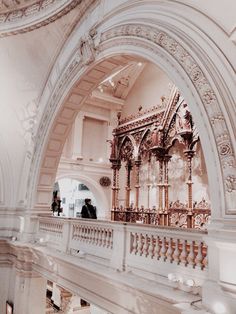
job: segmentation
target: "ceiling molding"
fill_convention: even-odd
[[[75,7],[79,6],[82,14],[95,0],[52,0],[51,1],[45,0],[37,0],[37,1],[31,2],[30,5],[22,7],[18,7],[14,10],[7,11],[0,13],[0,38],[23,33],[29,32],[51,23],[62,17],[72,11]]]

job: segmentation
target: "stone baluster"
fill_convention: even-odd
[[[206,254],[203,258],[202,263],[202,267],[205,268],[208,266],[208,259],[207,252],[206,250]]]
[[[107,229],[105,233],[105,247],[109,247],[109,229]]]
[[[195,264],[195,255],[194,251],[195,241],[191,241],[190,244],[189,253],[187,258],[188,264],[193,266],[194,268]]]
[[[166,239],[164,236],[162,240],[162,245],[160,253],[161,257],[162,262],[163,261],[166,261],[166,257],[167,259],[166,254],[167,250],[166,245]]]
[[[173,250],[172,243],[172,239],[170,236],[168,243],[168,248],[166,254],[167,258],[171,263],[173,260]]]
[[[175,244],[175,249],[173,254],[173,258],[176,264],[178,265],[180,261],[180,256],[179,243],[179,239],[176,239]]]
[[[82,226],[77,226],[76,231],[78,241],[79,240],[81,239],[82,235]]]
[[[135,232],[133,235],[133,250],[134,254],[137,254],[138,250],[138,246],[137,235]]]
[[[106,247],[109,248],[110,246],[110,230],[107,230],[106,239]]]
[[[180,260],[182,264],[187,265],[187,240],[183,240],[182,243],[182,251],[180,255]]]
[[[87,226],[87,242],[90,244],[92,241],[92,233],[93,227],[91,226]]]
[[[142,233],[140,233],[138,239],[138,251],[140,255],[140,257],[143,253],[143,242],[142,237],[143,239]]]
[[[145,234],[144,241],[143,249],[143,253],[147,258],[148,255],[149,241],[148,242],[149,238],[147,234]]]
[[[148,254],[152,259],[154,256],[154,239],[153,235],[150,235],[150,241],[148,250]]]
[[[100,230],[101,229],[97,228],[96,236],[96,240],[95,244],[98,245],[99,243],[99,238]]]
[[[101,228],[100,227],[99,238],[99,246],[102,246],[103,233],[103,229]]]
[[[101,231],[102,229],[101,238],[101,246],[104,246],[105,238],[105,229],[102,228]]]
[[[203,265],[202,264],[203,259],[202,250],[202,242],[199,242],[198,245],[198,249],[197,254],[195,260],[195,264],[200,268],[202,268]]]
[[[95,232],[95,228],[93,227],[91,231],[91,243],[94,244]]]
[[[160,259],[160,249],[161,249],[159,241],[159,239],[160,241],[159,236],[156,236],[155,251],[156,252],[154,252],[158,260]]]
[[[93,228],[93,236],[92,243],[95,244],[97,232],[97,228]]]

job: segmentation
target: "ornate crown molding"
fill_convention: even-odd
[[[49,24],[60,18],[68,13],[72,10],[77,6],[80,5],[84,7],[87,7],[82,0],[38,0],[33,3],[27,6],[22,7],[15,10],[0,13],[0,38],[21,33],[25,33]],[[86,3],[89,1],[85,1]]]

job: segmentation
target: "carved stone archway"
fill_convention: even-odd
[[[164,31],[156,25],[147,25],[140,20],[140,22],[112,26],[104,31],[100,26],[100,37],[95,35],[94,60],[89,63],[76,53],[71,57],[54,90],[51,95],[42,119],[37,138],[35,157],[32,163],[31,171],[37,174],[34,181],[30,182],[31,193],[30,206],[40,211],[44,208],[48,208],[48,203],[50,199],[51,191],[64,141],[69,133],[70,126],[82,104],[86,103],[86,98],[97,85],[115,68],[133,58],[140,57],[153,62],[165,70],[174,83],[180,88],[190,107],[199,130],[208,171],[213,213],[216,218],[221,218],[227,215],[236,214],[233,202],[236,191],[235,158],[232,144],[231,127],[226,111],[221,108],[225,106],[224,100],[219,90],[220,77],[217,77],[213,67],[205,61],[196,57],[196,52],[202,53],[197,46],[189,45],[175,34],[171,35],[171,30]]]

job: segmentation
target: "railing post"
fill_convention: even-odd
[[[71,227],[71,223],[70,219],[64,219],[63,223],[62,236],[62,243],[61,245],[62,251],[66,253],[69,252],[69,247],[71,232],[70,233],[71,228],[69,227]]]
[[[126,252],[127,234],[127,230],[126,223],[122,223],[124,224],[120,224],[114,225],[113,244],[113,253],[110,262],[111,267],[114,268],[119,271],[125,271],[126,267]]]

